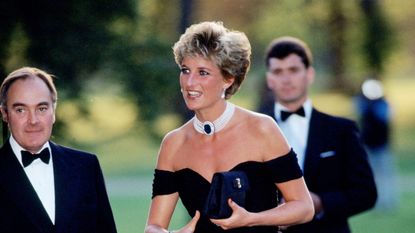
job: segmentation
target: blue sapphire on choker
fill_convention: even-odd
[[[211,136],[220,131],[224,128],[231,119],[234,113],[235,107],[232,103],[226,102],[226,106],[224,111],[221,116],[214,121],[213,122],[209,121],[202,122],[198,119],[196,115],[194,116],[193,121],[193,125],[196,131],[202,134]]]
[[[211,122],[207,121],[203,123],[203,129],[205,134],[207,135],[211,135],[213,134],[215,130],[214,129],[214,124]]]

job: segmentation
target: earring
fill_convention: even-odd
[[[223,91],[221,95],[221,98],[224,99],[225,97],[225,95],[226,89],[223,89]]]

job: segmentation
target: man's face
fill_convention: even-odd
[[[46,141],[48,141],[51,135],[53,125],[55,121],[55,111],[53,105],[51,93],[44,81],[36,77],[28,77],[30,78],[16,80],[10,87],[7,98],[7,109],[1,109],[3,120],[8,123],[8,126],[11,133],[20,146],[29,151],[35,153],[39,151]]]
[[[287,106],[288,105],[298,106],[302,104],[307,99],[308,87],[312,82],[314,77],[314,71],[312,67],[306,68],[301,59],[297,54],[291,54],[283,59],[270,58],[269,65],[266,78],[268,87],[272,90],[277,101],[283,105]]]

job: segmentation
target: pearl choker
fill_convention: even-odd
[[[215,120],[214,122],[206,121],[202,123],[197,117],[196,115],[194,116],[193,121],[193,125],[196,131],[203,134],[211,136],[212,135],[217,132],[218,132],[223,129],[230,120],[232,118],[235,108],[235,106],[231,103],[227,102],[225,110],[220,117]]]

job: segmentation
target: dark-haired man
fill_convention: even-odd
[[[313,81],[315,73],[313,68],[311,51],[303,41],[292,37],[283,37],[272,41],[266,52],[266,65],[267,69],[266,80],[268,88],[272,90],[275,102],[261,111],[275,118],[298,157],[298,161],[303,171],[305,180],[311,194],[315,208],[315,217],[310,223],[287,227],[286,232],[317,233],[349,233],[348,217],[360,213],[373,207],[376,201],[377,194],[372,172],[367,160],[367,155],[361,142],[356,124],[350,120],[325,114],[315,109],[308,95],[308,90]]]

